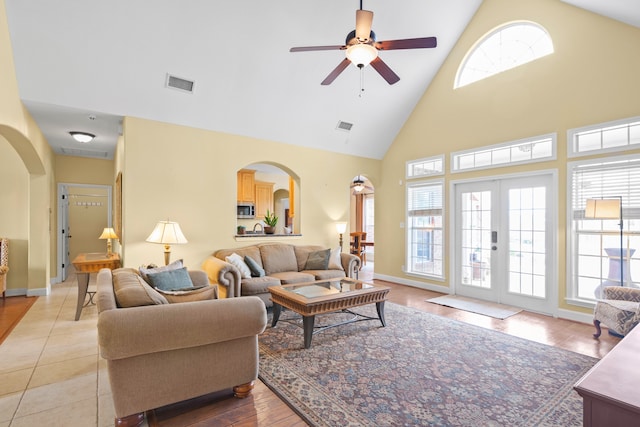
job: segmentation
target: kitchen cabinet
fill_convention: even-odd
[[[255,170],[240,169],[237,173],[237,201],[243,203],[249,202],[251,203],[255,203]]]
[[[267,210],[273,212],[274,208],[273,191],[274,183],[255,181],[255,213],[257,219],[264,219]]]

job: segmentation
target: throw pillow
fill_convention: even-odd
[[[244,260],[240,255],[234,253],[224,259],[235,266],[241,273],[241,277],[246,279],[251,278],[251,272]]]
[[[180,269],[154,272],[149,272],[147,275],[150,281],[150,284],[155,288],[166,291],[174,291],[185,290],[186,288],[193,289],[193,284],[187,271],[186,266]]]
[[[341,249],[342,248],[338,247],[336,248],[331,250],[329,261],[328,269],[344,270],[344,269],[341,262]]]
[[[124,308],[160,304],[168,304],[167,299],[148,284],[132,269],[117,269],[112,272],[113,276],[113,287],[116,300],[118,307]]]
[[[245,262],[249,268],[251,272],[251,276],[254,277],[261,277],[265,276],[265,270],[252,258],[248,256],[245,256],[244,259]]]
[[[305,270],[326,270],[328,269],[330,253],[331,252],[330,248],[325,250],[318,251],[310,253],[305,266]]]
[[[178,269],[184,267],[182,258],[165,266],[153,268],[140,267],[139,271],[144,280],[149,284],[149,280],[147,276],[149,272],[157,272],[173,270]]]

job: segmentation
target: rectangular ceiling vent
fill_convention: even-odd
[[[193,93],[194,81],[192,81],[167,74],[166,87],[177,89],[189,93]]]
[[[342,121],[339,121],[337,125],[336,129],[344,131],[349,132],[353,126],[353,124],[351,123],[346,122]]]
[[[59,149],[61,150],[62,154],[73,156],[82,157],[88,157],[106,159],[108,158],[108,153],[104,151],[89,150],[72,148],[67,148],[63,147]]]

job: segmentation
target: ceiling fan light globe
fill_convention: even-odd
[[[376,48],[368,44],[356,44],[349,46],[346,50],[346,56],[356,67],[360,68],[365,67],[371,63],[378,56],[378,52]]]

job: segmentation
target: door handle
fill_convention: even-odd
[[[498,232],[496,231],[492,231],[491,234],[491,244],[492,242],[491,250],[495,251],[496,249],[497,251],[498,236]]]

